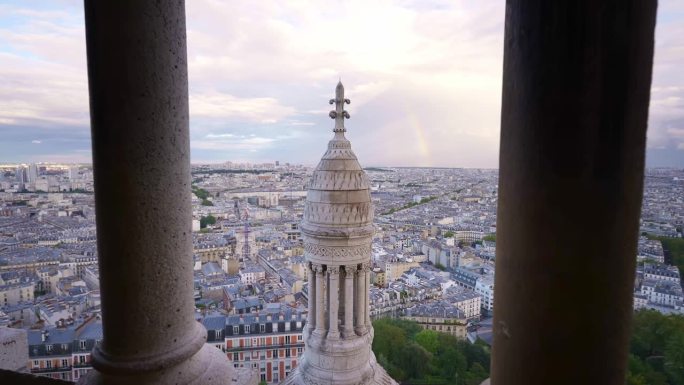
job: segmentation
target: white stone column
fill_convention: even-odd
[[[329,302],[328,307],[329,320],[328,339],[339,339],[340,335],[338,325],[339,299],[339,273],[340,271],[338,266],[330,266],[327,271],[329,276]]]
[[[357,267],[348,265],[345,268],[345,299],[344,310],[345,308],[344,317],[344,336],[348,337],[352,335],[354,331],[353,325],[354,303],[353,298],[354,292],[353,288],[354,282],[354,272]]]
[[[307,317],[308,327],[309,331],[313,330],[316,324],[316,309],[317,311],[316,302],[316,273],[313,267],[313,264],[309,263],[307,266],[308,272],[308,281],[309,279],[308,288],[308,309],[309,313]]]
[[[363,295],[365,304],[364,308],[365,318],[365,322],[366,328],[371,328],[370,313],[370,301],[369,297],[370,287],[370,264],[363,264],[364,283],[365,289]]]
[[[324,286],[323,283],[325,278],[322,265],[314,265],[316,276],[315,280],[316,282],[316,295],[315,302],[316,300],[315,308],[316,306],[315,332],[321,334],[325,334],[325,322],[324,317],[325,313],[323,305],[323,300],[325,296]]]
[[[364,282],[363,271],[360,269],[354,269],[354,277],[356,285],[356,289],[354,295],[354,313],[355,321],[354,319],[356,333],[360,335],[363,334],[365,328],[364,325],[364,308],[365,304],[364,295]]]

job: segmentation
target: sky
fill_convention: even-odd
[[[497,168],[498,160],[503,47],[504,0],[420,0],[386,1],[349,0],[332,2],[263,0],[259,1],[186,0],[189,76],[191,155],[192,163],[247,162],[286,162],[315,165],[325,149],[335,123],[327,116],[338,78],[342,78],[350,104],[347,136],[363,166],[420,166]],[[83,7],[83,0],[12,0],[0,2],[0,162],[60,162],[91,163],[91,153]],[[647,166],[684,166],[684,0],[662,0],[659,7],[648,135]]]

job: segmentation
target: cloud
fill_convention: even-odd
[[[257,2],[195,0],[186,2],[189,70],[191,147],[193,160],[214,161],[239,160],[316,163],[331,135],[332,121],[327,117],[337,78],[341,77],[352,104],[346,107],[351,115],[348,134],[362,164],[391,165],[497,167],[498,158],[505,2],[497,0],[372,1],[350,0],[332,5],[318,2],[265,0]],[[66,0],[57,5],[45,0],[28,3],[16,2],[0,5],[0,109],[1,160],[32,161],[26,157],[71,154],[89,149],[89,122],[83,11],[81,2]],[[659,5],[648,137],[649,150],[661,149],[682,153],[684,118],[684,40],[684,10],[680,1],[664,0]],[[42,146],[30,146],[34,138],[41,138]]]
[[[268,123],[274,123],[290,116],[295,112],[294,108],[281,105],[277,99],[269,97],[241,98],[229,94],[214,92],[209,93],[193,94],[190,95],[190,113],[192,117],[205,118],[214,118],[229,119]]]
[[[31,143],[36,144],[40,144],[43,142],[39,140],[32,140]]]

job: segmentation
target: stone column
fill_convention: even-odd
[[[326,330],[325,329],[325,313],[323,304],[323,300],[325,296],[324,286],[323,285],[325,277],[324,275],[323,266],[319,265],[313,265],[315,269],[316,280],[316,301],[315,328],[315,332],[319,334],[324,334]]]
[[[183,1],[119,1],[85,0],[85,17],[97,226],[97,235],[103,322],[103,342],[92,351],[92,370],[80,382],[91,384],[223,383],[232,376],[232,369],[224,354],[205,343],[207,332],[194,318],[190,174],[185,9]]]
[[[366,328],[370,329],[371,325],[370,316],[370,301],[369,297],[370,287],[370,264],[364,264],[363,267],[364,277],[365,275],[364,283],[365,289],[363,293],[365,305],[364,308],[364,314],[365,312],[364,320]]]
[[[345,302],[344,306],[345,310],[344,315],[345,316],[344,323],[344,336],[348,337],[352,335],[354,330],[353,325],[354,303],[353,297],[354,295],[353,284],[354,286],[354,270],[357,268],[354,266],[347,265],[344,270],[345,274]]]
[[[316,273],[313,267],[313,264],[309,263],[307,266],[308,272],[308,281],[309,279],[308,288],[308,309],[309,313],[307,317],[308,327],[309,330],[313,330],[316,324],[316,313],[317,309],[316,304]]]
[[[339,297],[339,266],[332,266],[328,268],[329,282],[329,308],[328,310],[329,318],[328,339],[339,339],[340,335],[338,325]]]
[[[364,308],[365,304],[364,293],[365,281],[362,269],[357,267],[354,273],[355,275],[356,287],[354,295],[354,305],[355,329],[356,333],[360,335],[364,333],[365,327],[365,313]]]
[[[624,384],[631,322],[635,261],[643,185],[646,132],[653,53],[656,0],[620,0],[556,2],[541,0],[508,0],[506,6],[497,237],[494,327],[491,381],[493,385],[580,384]]]

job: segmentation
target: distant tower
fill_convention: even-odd
[[[38,169],[37,165],[34,163],[29,165],[28,170],[28,183],[31,184],[36,182],[38,178]]]
[[[340,81],[336,89],[336,98],[329,101],[337,107],[328,115],[335,120],[334,136],[312,176],[306,200],[304,215],[300,228],[304,240],[305,256],[308,265],[309,287],[309,313],[304,333],[306,349],[299,365],[283,383],[302,385],[321,384],[348,385],[396,384],[378,363],[371,349],[373,337],[369,299],[371,246],[373,231],[373,209],[370,196],[370,183],[345,137],[344,119],[350,117],[342,106],[351,102],[344,98],[344,88]]]
[[[18,166],[16,169],[15,174],[15,178],[18,183],[23,186],[23,184],[27,182],[26,181],[25,168],[22,166]]]
[[[78,167],[74,166],[68,168],[68,176],[70,181],[75,181],[77,178],[78,180],[78,171],[79,171]]]
[[[242,249],[242,262],[245,263],[251,258],[251,249],[249,243],[249,235],[250,231],[249,224],[249,213],[247,209],[244,209],[244,243]]]

